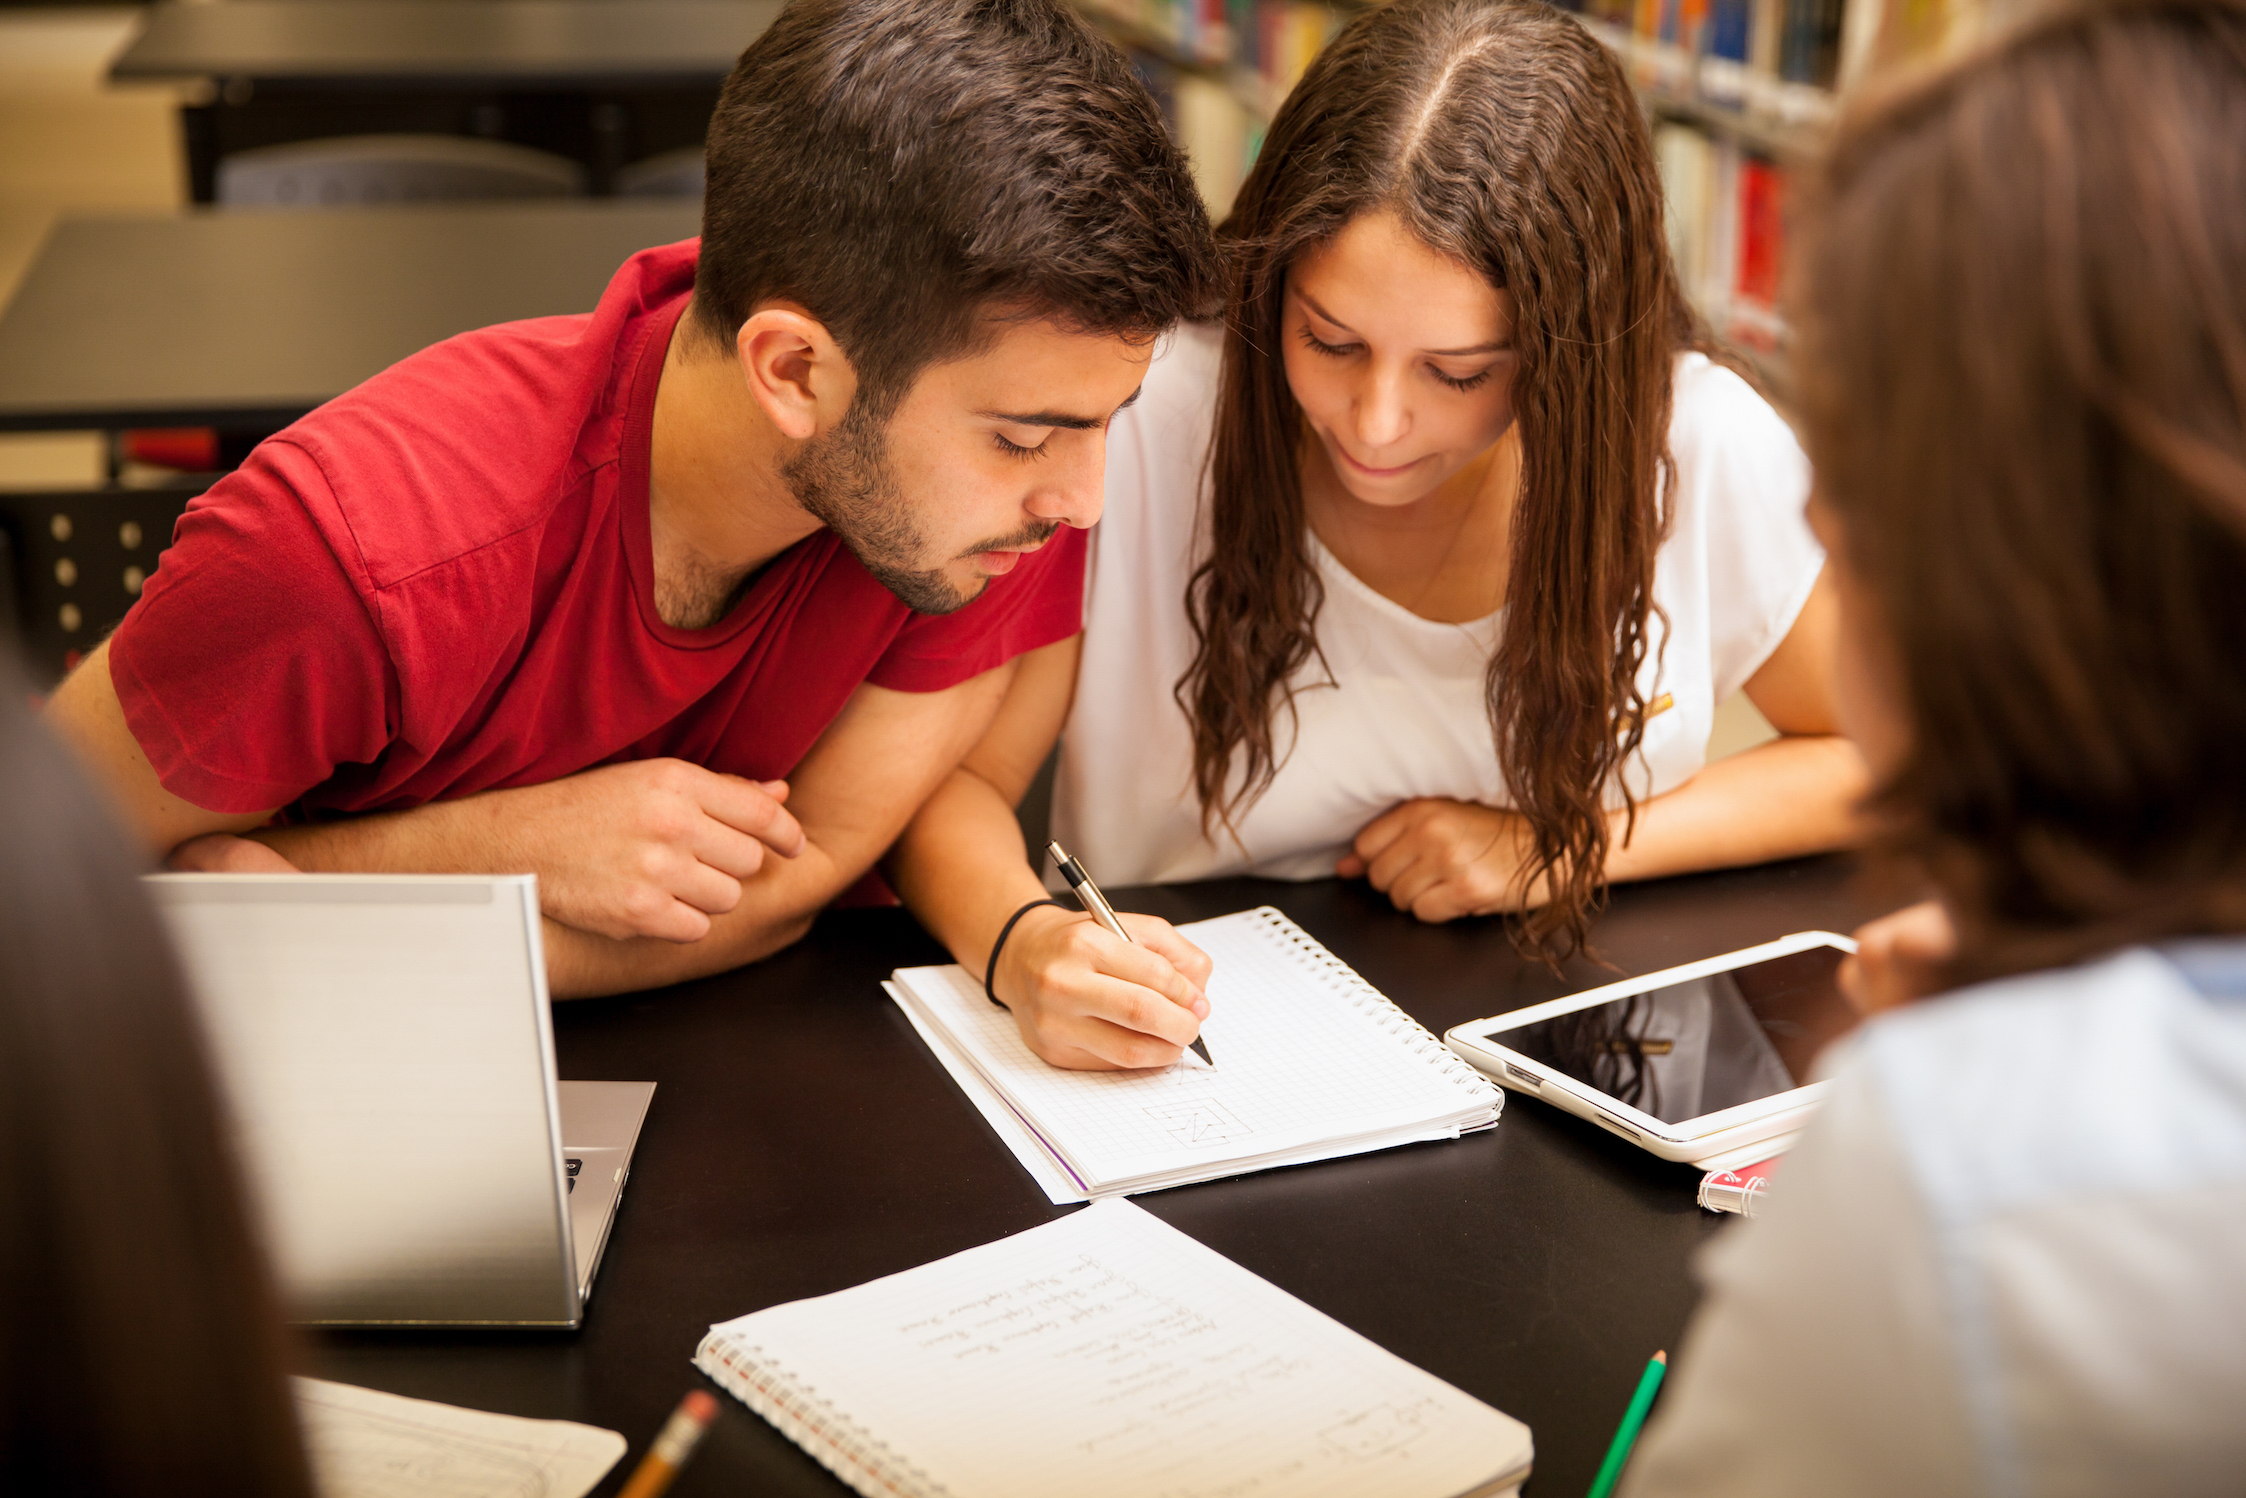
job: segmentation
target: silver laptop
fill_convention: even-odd
[[[654,1091],[654,1083],[557,1083],[534,876],[160,875],[145,880],[174,933],[195,987],[292,1317],[313,1324],[577,1326],[626,1181],[632,1150]]]

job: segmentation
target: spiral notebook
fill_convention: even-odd
[[[1496,1123],[1503,1093],[1277,910],[1263,907],[1179,928],[1215,962],[1203,1035],[1219,1064],[1211,1067],[1189,1053],[1167,1069],[1125,1072],[1077,1072],[1051,1067],[1027,1049],[1009,1012],[990,1004],[978,981],[956,965],[897,970],[888,990],[934,1053],[1056,1204],[1136,1193],[1425,1140],[1446,1139]]]
[[[827,1296],[784,1304],[711,1327],[694,1364],[867,1498],[1359,1498],[1498,1498],[1528,1476],[1533,1446],[1527,1426],[1399,1358],[1127,1201],[1115,1200],[983,1246]]]

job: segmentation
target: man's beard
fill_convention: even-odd
[[[832,432],[808,442],[782,465],[782,473],[799,505],[837,534],[873,578],[916,612],[941,615],[958,611],[980,595],[982,586],[965,591],[948,582],[940,567],[925,566],[929,546],[913,521],[886,454],[886,426],[864,418],[862,403],[856,403]],[[963,558],[983,551],[1024,549],[1042,542],[1058,530],[1058,522],[1029,525],[1013,535],[981,542],[958,554]]]

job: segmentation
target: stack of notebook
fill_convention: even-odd
[[[1503,1093],[1279,912],[1268,906],[1180,928],[1216,965],[1207,990],[1212,1012],[1201,1032],[1217,1063],[1212,1066],[1189,1053],[1167,1069],[1130,1072],[1070,1072],[1051,1067],[1026,1048],[1009,1012],[990,1004],[977,980],[957,966],[900,969],[888,989],[938,1058],[1056,1204],[1140,1192],[1424,1140],[1447,1139],[1497,1122]]]

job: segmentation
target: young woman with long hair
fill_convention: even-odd
[[[1056,833],[1116,885],[1247,874],[1361,877],[1422,920],[1510,912],[1524,947],[1553,962],[1579,949],[1606,883],[1824,850],[1849,840],[1861,764],[1832,730],[1826,666],[1831,609],[1806,521],[1807,467],[1787,426],[1744,381],[1708,358],[1667,253],[1661,190],[1643,117],[1617,61],[1572,19],[1534,0],[1400,0],[1359,15],[1323,53],[1279,112],[1223,233],[1233,260],[1223,329],[1185,329],[1154,361],[1136,406],[1113,422],[1085,639],[1024,663],[989,740],[927,807],[891,862],[900,891],[960,959],[979,971],[1005,921],[1040,889],[1011,832],[1010,807],[1067,714],[1054,814]],[[993,987],[1041,1055],[1066,1065],[1150,1064],[1173,1057],[1205,1011],[1199,956],[1158,922],[1141,923],[1142,953],[1057,910],[1031,910],[1006,941]],[[1703,765],[1715,704],[1743,688],[1784,736],[1735,759]]]
[[[187,988],[156,911],[138,886],[142,860],[61,748],[29,716],[24,683],[0,661],[0,1493],[114,1498],[310,1498],[313,1489],[285,1377],[287,1342]]]
[[[2246,10],[2234,0],[2125,0],[2049,13],[1949,72],[1863,104],[1843,124],[1814,207],[1795,303],[1805,424],[1842,613],[1841,710],[1872,766],[1883,848],[1940,893],[1866,941],[1856,986],[1879,1012],[1839,1058],[1832,1095],[1782,1169],[1770,1215],[1727,1234],[1701,1263],[1707,1294],[1624,1490],[1631,1495],[2237,1494],[2246,1468],[2246,893],[2246,175]]]

